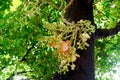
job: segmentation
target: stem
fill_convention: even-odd
[[[70,1],[64,9],[62,10],[61,17],[64,23],[68,24],[66,25],[71,25],[71,23],[64,18],[64,16],[66,11],[69,7],[74,1],[75,0],[70,0]]]

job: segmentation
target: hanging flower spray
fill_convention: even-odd
[[[77,59],[77,57],[80,57],[80,55],[76,53],[76,49],[81,49],[79,50],[87,49],[85,48],[89,46],[89,44],[87,42],[88,39],[90,39],[90,35],[93,33],[94,33],[95,28],[91,23],[89,20],[81,20],[76,23],[74,22],[70,22],[64,18],[64,15],[66,11],[73,2],[75,0],[70,0],[70,1],[64,9],[62,10],[61,17],[63,21],[63,23],[49,23],[47,22],[44,24],[43,25],[44,28],[47,29],[48,33],[52,35],[51,36],[47,36],[47,40],[49,44],[49,48],[50,47],[54,49],[53,52],[53,56],[54,54],[57,58],[60,64],[59,65],[58,72],[61,74],[67,74],[65,73],[69,71],[68,67],[69,68],[71,68],[71,70],[75,70],[75,66],[76,67],[74,63]],[[63,1],[61,5],[62,7],[64,0]],[[58,8],[54,6],[56,5],[52,6],[56,8]],[[49,4],[47,1],[47,0],[45,1]]]
[[[76,23],[72,22],[70,25],[60,24],[53,23],[53,24],[48,23],[44,25],[44,28],[46,28],[50,34],[54,34],[53,35],[48,37],[49,43],[51,48],[54,48],[53,54],[58,58],[58,60],[60,63],[58,71],[61,75],[62,72],[64,74],[70,70],[67,68],[71,68],[71,70],[74,70],[75,69],[75,65],[74,62],[76,61],[77,57],[80,57],[80,55],[76,53],[76,49],[82,49],[80,50],[87,49],[85,48],[89,46],[90,45],[86,42],[89,38],[90,40],[90,36],[94,31],[94,27],[95,26],[91,25],[90,21],[86,20],[81,20]]]

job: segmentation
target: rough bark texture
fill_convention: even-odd
[[[73,71],[68,72],[66,75],[60,75],[56,73],[56,75],[55,75],[53,80],[95,80],[94,77],[94,43],[95,37],[94,39],[94,34],[92,35],[90,40],[88,40],[88,43],[91,45],[86,49],[88,50],[77,50],[77,53],[81,54],[80,55],[80,59],[79,57],[75,63],[76,65],[76,69]],[[93,0],[74,0],[73,4],[71,6],[67,11],[66,15],[66,19],[68,19],[68,20],[76,22],[80,20],[81,19],[85,20],[89,20],[93,23],[91,24],[94,24],[93,15],[93,10],[92,3],[93,5]],[[69,2],[69,0],[66,1]]]

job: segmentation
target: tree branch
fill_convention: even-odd
[[[101,38],[105,38],[109,36],[112,36],[116,34],[120,31],[120,22],[116,24],[118,25],[115,26],[115,28],[109,29],[96,29],[95,36],[96,39]]]
[[[25,55],[23,57],[20,62],[25,61],[26,61],[26,58],[32,49],[34,48],[35,44],[33,44],[27,51]]]

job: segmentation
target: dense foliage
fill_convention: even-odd
[[[13,1],[15,2],[15,0],[3,0],[1,1],[0,2],[0,79],[2,80],[9,79],[13,79],[14,76],[19,75],[25,76],[29,79],[31,79],[50,80],[56,71],[58,67],[58,59],[52,54],[53,48],[50,48],[49,41],[46,37],[53,35],[48,30],[44,28],[44,23],[45,25],[48,21],[50,23],[49,25],[51,28],[55,25],[52,25],[54,21],[58,24],[63,23],[61,17],[61,11],[65,5],[66,3],[61,1],[65,1],[63,0],[22,0],[20,1],[20,5],[16,5],[19,6],[14,10],[11,8],[15,7]],[[103,79],[108,77],[104,76],[106,77],[101,76],[107,72],[109,72],[114,73],[115,71],[113,67],[118,66],[120,57],[119,53],[120,53],[119,47],[120,49],[120,33],[112,37],[109,37],[105,39],[100,39],[96,41],[95,45],[95,56],[96,76],[97,80],[105,80]],[[97,26],[97,28],[110,28],[114,27],[119,20],[120,14],[120,5],[119,7],[120,1],[118,0],[113,0],[115,1],[107,0],[102,1],[96,0],[95,0],[94,9],[95,22]],[[62,7],[60,9],[59,7],[62,3]],[[109,75],[108,80],[111,78]]]

